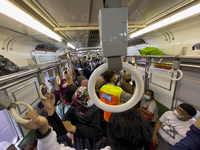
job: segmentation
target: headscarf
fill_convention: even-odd
[[[47,81],[52,83],[51,91],[51,95],[55,90],[55,79],[57,78],[53,77],[51,78]]]
[[[130,82],[131,81],[131,77],[129,75],[131,74],[127,72],[125,73],[124,73],[122,77],[126,82]]]
[[[87,103],[90,99],[87,87],[83,86],[82,86],[78,88],[74,94],[72,98],[73,104],[72,102],[72,107],[70,108],[74,109],[78,120],[82,123],[89,122],[87,121],[91,120],[92,116],[97,109],[98,111],[98,109],[95,105],[91,105],[93,106],[88,108],[84,107],[87,106]]]
[[[122,77],[123,79],[122,80],[121,87],[124,91],[128,93],[133,94],[133,88],[131,84],[129,83],[131,80],[131,76],[129,79],[128,75],[130,75],[130,74],[126,72],[127,73],[124,73]]]
[[[6,141],[2,141],[4,142],[0,142],[0,148],[3,150],[7,150],[12,144],[13,146],[13,144]]]
[[[95,88],[96,92],[97,90],[98,92],[104,83],[104,80],[100,77],[98,77],[96,81]]]

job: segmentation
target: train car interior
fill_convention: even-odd
[[[180,103],[189,103],[197,110],[197,114],[191,119],[195,122],[200,115],[199,89],[200,89],[200,0],[0,0],[0,93],[4,95],[0,99],[0,141],[7,141],[14,144],[19,149],[32,138],[35,138],[34,131],[30,131],[23,128],[20,123],[13,118],[13,113],[9,111],[11,107],[10,103],[24,102],[30,106],[40,114],[42,113],[42,109],[38,107],[41,97],[41,86],[45,85],[51,88],[54,86],[50,80],[55,76],[65,80],[65,73],[70,71],[74,72],[75,68],[79,71],[83,70],[79,62],[88,63],[93,71],[88,84],[89,94],[94,99],[94,103],[103,110],[109,110],[112,112],[124,111],[136,105],[141,98],[145,90],[151,89],[155,93],[154,98],[157,104],[159,117],[168,110],[174,110]],[[130,103],[116,106],[116,108],[107,107],[100,103],[94,91],[96,77],[100,75],[107,70],[125,70],[131,74],[131,81],[135,81],[135,91]],[[14,107],[18,117],[23,118],[29,110],[25,104],[20,104]],[[94,68],[93,64],[97,65],[99,63],[101,65],[99,70]],[[5,96],[7,97],[8,101],[4,102]],[[120,74],[116,77],[122,78]],[[74,84],[77,84],[74,78]]]

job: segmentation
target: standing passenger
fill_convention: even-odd
[[[129,100],[132,96],[132,94],[126,93],[122,88],[115,85],[114,83],[116,79],[116,73],[113,71],[108,71],[103,74],[104,79],[107,83],[107,84],[102,86],[100,90],[100,100],[105,103],[111,105],[118,105]],[[109,118],[112,113],[107,111],[104,111],[104,118],[108,123],[109,119]]]

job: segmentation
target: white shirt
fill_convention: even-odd
[[[173,113],[173,111],[167,111],[161,116],[159,120],[163,123],[162,124],[159,130],[159,133],[165,141],[173,145],[178,142],[185,137],[186,137],[186,132],[191,129],[188,128],[194,123],[190,120],[186,121],[182,121],[177,118]]]
[[[140,108],[141,107],[149,111],[154,114],[154,116],[151,121],[154,122],[156,122],[158,119],[158,109],[155,101],[154,100],[150,101],[146,101],[143,97],[140,104]]]

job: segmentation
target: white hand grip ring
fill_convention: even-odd
[[[172,69],[168,71],[168,75],[171,80],[173,80],[177,81],[181,79],[182,79],[183,76],[183,72],[179,69],[176,70],[180,73],[180,77],[178,78],[172,78],[170,74],[171,71],[172,73],[173,69]]]
[[[101,101],[97,96],[95,90],[95,86],[97,78],[98,77],[103,73],[108,70],[108,64],[106,63],[100,66],[95,70],[93,72],[91,76],[90,77],[88,85],[88,91],[91,99],[97,107],[98,107],[106,111],[113,112],[120,112],[125,111],[131,108],[136,105],[141,98],[143,94],[144,90],[144,83],[140,74],[138,70],[136,69],[131,65],[127,63],[123,62],[122,64],[122,68],[131,74],[135,80],[136,84],[136,88],[134,94],[131,98],[130,100],[125,103],[121,105],[114,105],[116,106],[106,104]]]
[[[86,57],[87,62],[88,61],[92,61],[92,57],[93,56],[89,55],[87,56]],[[90,59],[87,58],[91,57],[90,58]]]
[[[63,77],[65,77],[65,74],[68,74],[69,70],[69,68],[65,69],[63,71]],[[66,72],[67,72],[68,73],[66,73]]]
[[[42,91],[43,85],[40,85],[39,90],[39,94],[42,99],[46,99],[48,98],[44,97],[44,94],[43,96]],[[47,86],[48,93],[51,93],[49,86],[45,84],[46,88]]]
[[[59,76],[56,76],[56,81],[58,84],[59,86],[61,82],[61,80]]]
[[[147,74],[151,74],[153,71],[153,70],[152,66],[147,66],[145,70]],[[150,67],[150,73],[148,70]]]
[[[29,120],[23,119],[19,116],[17,114],[14,107],[11,107],[9,110],[11,115],[14,119],[15,120],[19,123],[22,124],[27,124],[31,122],[33,120]],[[20,101],[16,102],[13,102],[17,105],[22,105],[26,106],[29,110],[33,110],[33,108],[28,104],[24,102]]]

